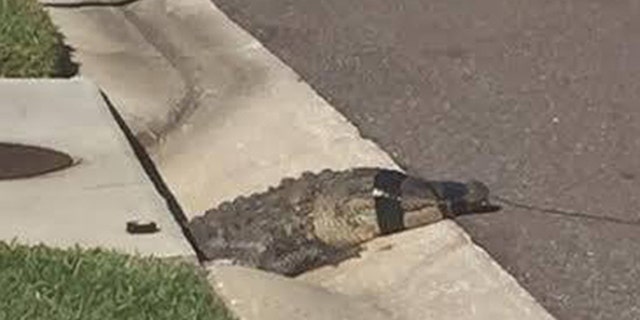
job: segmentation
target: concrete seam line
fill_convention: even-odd
[[[128,5],[138,1],[140,0],[122,0],[107,2],[103,2],[98,0],[82,1],[74,1],[64,2],[52,0],[40,0],[41,4],[46,7],[61,8],[70,8],[93,7],[119,7]]]

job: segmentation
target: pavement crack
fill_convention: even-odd
[[[499,196],[491,196],[495,201],[506,206],[528,210],[546,214],[555,215],[564,217],[573,218],[611,223],[630,226],[640,226],[640,220],[629,220],[606,216],[599,215],[586,212],[564,210],[557,208],[551,208],[532,205],[518,202]]]

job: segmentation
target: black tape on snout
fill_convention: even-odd
[[[392,170],[384,169],[380,169],[374,178],[374,188],[382,191],[388,195],[393,198],[397,198],[401,196],[401,187],[402,183],[407,177],[406,175],[400,172]]]
[[[401,184],[407,176],[397,171],[381,169],[376,175],[374,179],[374,188],[383,191],[387,196],[375,196],[375,206],[378,225],[382,234],[388,234],[405,229],[404,222],[404,213],[399,198],[401,195]]]
[[[398,200],[382,196],[375,197],[375,207],[378,225],[382,234],[388,234],[400,231],[405,229],[404,222],[404,212]]]

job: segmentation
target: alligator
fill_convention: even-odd
[[[286,178],[276,187],[272,187],[267,191],[225,202],[190,221],[187,226],[194,240],[196,248],[205,260],[217,264],[233,264],[256,268],[288,276],[295,276],[303,272],[325,265],[334,264],[358,255],[364,243],[376,237],[432,223],[462,214],[495,210],[488,200],[489,190],[483,183],[476,181],[464,183],[436,181],[429,181],[394,170],[367,167],[340,171],[325,170],[319,173],[305,173],[298,179]]]

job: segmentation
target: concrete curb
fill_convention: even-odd
[[[553,320],[552,316],[541,306],[505,271],[481,248],[474,244],[468,234],[452,220],[445,220],[435,224],[375,239],[366,244],[366,250],[359,259],[348,260],[337,267],[330,266],[311,271],[297,278],[351,297],[363,298],[392,313],[394,319],[523,319]]]
[[[430,319],[448,320],[461,319],[487,320],[500,319],[547,320],[553,319],[516,281],[496,264],[485,251],[477,247],[463,230],[451,221],[443,221],[432,225],[376,239],[367,244],[367,249],[360,259],[348,260],[337,266],[329,266],[312,271],[293,279],[257,270],[231,266],[209,266],[209,281],[233,312],[243,320],[274,319],[389,319],[399,320]]]
[[[356,320],[393,319],[390,312],[379,308],[366,300],[341,294],[297,280],[253,269],[238,267],[221,266],[208,268],[210,283],[235,315],[244,320],[254,320],[299,319],[312,320],[343,319]]]

